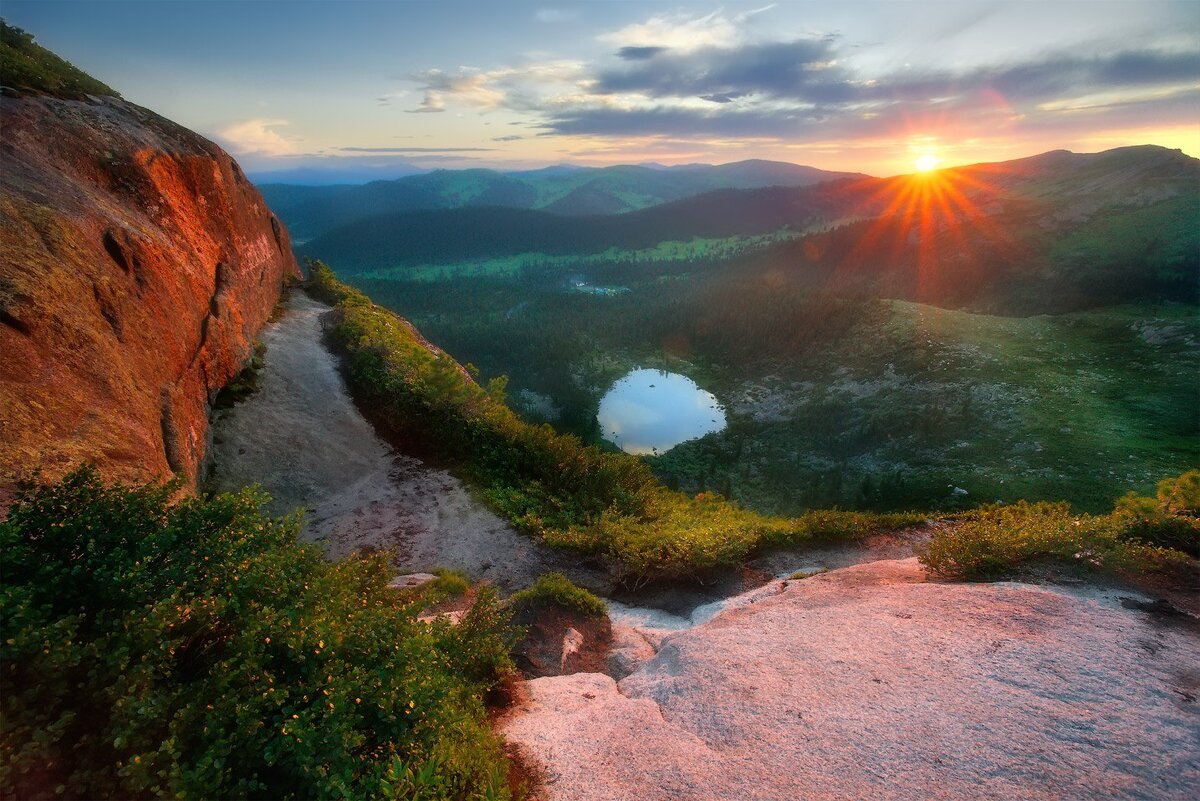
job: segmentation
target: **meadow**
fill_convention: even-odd
[[[739,270],[740,258],[663,261],[601,261],[598,256],[584,274],[593,283],[630,288],[616,297],[568,292],[562,266],[527,267],[513,273],[450,277],[438,281],[349,276],[375,300],[403,314],[456,358],[477,367],[485,379],[505,375],[512,404],[532,422],[547,422],[594,445],[602,442],[594,418],[600,399],[611,383],[634,367],[656,367],[686,374],[724,402],[729,428],[646,460],[661,481],[689,492],[717,492],[764,513],[788,515],[824,507],[893,511],[913,508],[955,510],[998,501],[1066,500],[1084,510],[1101,511],[1126,490],[1149,492],[1158,479],[1200,463],[1200,418],[1192,379],[1200,370],[1200,316],[1193,304],[1161,301],[1109,306],[1049,315],[1002,316],[850,293],[828,293],[791,277]]]

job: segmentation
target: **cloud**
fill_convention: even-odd
[[[1182,124],[1194,122],[1195,106],[1189,118],[1179,92],[1200,88],[1200,48],[1193,37],[1175,38],[1173,47],[1148,45],[1116,47],[1110,42],[1083,43],[1065,51],[1044,53],[962,69],[865,68],[861,53],[838,36],[824,32],[789,37],[771,36],[758,21],[771,5],[737,14],[716,11],[706,15],[658,14],[597,37],[613,48],[609,55],[591,63],[574,60],[537,60],[489,69],[429,70],[410,76],[424,99],[417,111],[441,111],[453,105],[487,110],[504,108],[544,136],[566,135],[619,140],[623,137],[743,140],[773,139],[792,144],[858,136],[878,136],[923,127],[970,136],[1050,126],[1072,114],[1071,126],[1086,116],[1095,125],[1127,120],[1139,113]],[[997,7],[989,6],[955,19],[950,28],[961,31],[983,22]]]
[[[476,147],[448,147],[444,148],[426,147],[347,147],[337,147],[338,151],[348,153],[375,154],[414,154],[437,153],[468,152],[485,152],[494,151],[494,148]]]
[[[236,155],[285,156],[301,153],[297,140],[287,138],[274,129],[290,125],[287,120],[277,119],[255,118],[233,123],[217,131],[217,135]]]
[[[525,139],[526,137],[519,135],[504,135],[506,136],[495,137],[491,140],[497,142],[509,142],[521,140]]]
[[[442,93],[430,90],[425,92],[423,100],[418,107],[405,110],[409,113],[439,113],[445,111],[445,103]]]
[[[849,80],[844,70],[830,68],[837,63],[833,43],[823,39],[801,39],[787,42],[745,44],[737,47],[705,47],[684,51],[662,52],[635,64],[598,73],[595,88],[596,93],[639,92],[653,97],[684,96],[740,96],[756,92],[795,97],[799,94],[826,95]]]
[[[548,87],[577,92],[583,88],[577,83],[583,74],[584,65],[574,60],[558,59],[532,62],[486,71],[465,67],[449,72],[438,69],[427,70],[411,76],[410,80],[419,84],[419,90],[425,95],[421,105],[411,112],[425,112],[444,111],[448,101],[477,108],[489,109],[500,107],[531,109],[541,105]]]
[[[719,10],[705,16],[696,18],[680,13],[652,17],[642,23],[636,23],[598,36],[599,41],[615,45],[621,48],[669,48],[684,51],[707,46],[733,44],[739,37],[737,21],[730,19]]]
[[[754,94],[778,100],[817,104],[885,103],[899,101],[934,101],[986,91],[998,92],[1010,100],[1041,100],[1064,93],[1090,92],[1102,89],[1200,80],[1200,53],[1147,50],[1115,52],[1098,55],[1053,54],[1016,64],[980,68],[966,72],[897,72],[889,75],[867,76],[853,72],[833,41],[822,38],[726,47],[705,47],[682,53],[670,52],[655,55],[647,61],[599,72],[593,90],[598,94],[639,93],[652,98],[700,97],[722,102]]]

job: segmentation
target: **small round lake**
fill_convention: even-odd
[[[603,437],[612,442],[625,452],[640,455],[663,453],[679,444],[725,428],[726,420],[724,409],[714,395],[702,389],[686,376],[654,369],[635,369],[616,382],[601,400],[597,417]]]

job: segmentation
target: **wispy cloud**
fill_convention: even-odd
[[[601,34],[597,39],[622,49],[631,48],[666,48],[684,51],[707,46],[725,46],[735,44],[740,34],[737,22],[719,10],[702,17],[691,17],[684,13],[653,16],[644,22],[631,24],[612,32]]]
[[[442,111],[452,104],[481,110],[502,109],[518,114],[540,134],[616,138],[626,137],[775,139],[786,142],[825,141],[837,136],[878,135],[935,121],[941,128],[990,135],[1016,126],[1034,128],[1086,112],[1094,125],[1129,117],[1131,107],[1174,124],[1194,123],[1195,106],[1188,115],[1184,98],[1200,87],[1200,45],[1194,37],[1116,47],[1110,42],[1081,43],[1067,50],[958,69],[914,69],[904,65],[866,69],[859,50],[836,35],[821,31],[785,38],[764,29],[771,5],[738,14],[715,11],[705,15],[663,14],[599,35],[598,40],[614,49],[599,61],[544,60],[488,69],[427,70],[412,77],[424,99],[417,111]],[[959,29],[978,25],[994,10],[990,6],[954,22]]]
[[[235,155],[280,156],[296,155],[302,151],[298,139],[286,137],[276,129],[290,125],[287,120],[279,119],[255,118],[233,123],[217,131],[217,136]]]
[[[423,71],[411,77],[425,97],[420,106],[409,111],[417,112],[444,111],[448,101],[480,109],[489,109],[502,106],[532,108],[541,104],[547,88],[554,87],[556,91],[568,90],[574,92],[583,92],[584,65],[578,61],[558,59],[532,62],[485,71],[468,67],[461,67],[452,72],[435,69]]]
[[[494,148],[480,147],[358,147],[348,146],[336,148],[338,151],[346,153],[377,154],[427,154],[473,152],[485,152],[494,151]]]

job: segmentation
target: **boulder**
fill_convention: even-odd
[[[115,97],[61,98],[37,94],[5,95],[0,97],[4,133],[0,141],[0,411],[0,501],[18,479],[36,468],[50,481],[88,460],[107,478],[133,480],[178,476],[193,487],[206,449],[209,404],[216,393],[242,369],[288,278],[300,276],[286,232],[233,160],[214,143],[143,108]]]
[[[417,588],[437,580],[438,576],[428,573],[399,574],[389,582],[388,587],[394,589],[404,590]]]
[[[544,798],[577,801],[695,801],[717,799],[997,799],[1188,798],[1200,782],[1200,713],[1197,709],[1200,645],[1193,620],[1148,615],[1116,589],[1009,584],[928,583],[915,559],[862,564],[786,584],[781,591],[729,609],[701,626],[667,635],[655,655],[618,683],[606,675],[582,674],[532,679],[501,727],[506,739],[545,774]]]

